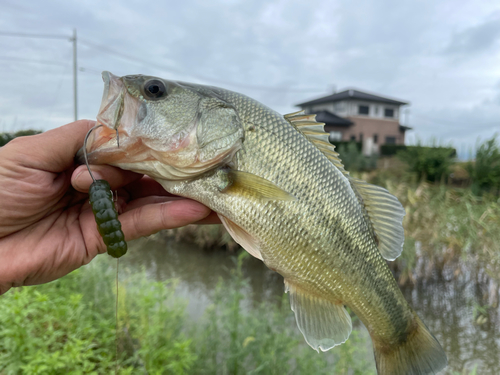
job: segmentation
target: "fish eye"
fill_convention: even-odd
[[[166,89],[165,85],[162,81],[155,79],[146,82],[144,86],[144,92],[146,96],[150,99],[158,99],[166,95]]]

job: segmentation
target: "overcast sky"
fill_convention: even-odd
[[[356,88],[411,102],[409,124],[402,118],[402,123],[415,129],[407,134],[410,141],[419,138],[427,142],[433,137],[443,144],[452,143],[463,156],[479,137],[485,139],[500,130],[500,2],[479,0],[401,1],[373,0],[343,1],[198,0],[148,2],[136,0],[104,1],[85,0],[75,1],[52,0],[36,1],[0,0],[0,31],[70,36],[74,27],[78,33],[78,65],[82,70],[78,74],[79,118],[95,118],[102,95],[101,70],[108,70],[118,75],[143,73],[173,79],[219,86],[244,93],[285,114],[296,110],[294,104],[329,94],[335,89]],[[0,132],[31,128],[47,130],[73,120],[72,78],[72,44],[66,39],[43,39],[0,36]]]

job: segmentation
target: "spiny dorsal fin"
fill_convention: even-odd
[[[385,189],[351,177],[344,167],[338,153],[335,150],[335,146],[329,142],[328,135],[323,128],[324,124],[315,121],[316,114],[310,114],[306,115],[303,110],[283,116],[295,129],[301,133],[325,155],[348,179],[351,186],[363,209],[365,217],[368,221],[370,231],[374,237],[382,256],[388,260],[395,260],[401,253],[404,240],[404,230],[402,225],[402,221],[405,214],[404,209],[396,197],[391,194]]]
[[[328,133],[324,132],[324,123],[316,122],[316,114],[306,114],[303,110],[290,114],[284,115],[284,118],[298,131],[302,134],[322,152],[346,177],[350,174],[346,171],[338,154],[335,150],[335,146],[330,143]]]

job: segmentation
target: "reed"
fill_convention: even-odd
[[[417,278],[426,278],[441,275],[445,271],[456,276],[460,275],[462,266],[482,269],[493,278],[500,279],[500,199],[495,195],[485,193],[481,196],[476,196],[470,188],[455,188],[441,184],[437,185],[424,181],[418,183],[409,176],[401,179],[405,182],[399,182],[394,178],[382,178],[367,174],[359,176],[373,181],[385,187],[399,199],[407,212],[403,222],[406,237],[402,255],[393,262],[389,263],[400,283],[414,282]],[[197,246],[215,250],[223,248],[227,250],[234,251],[239,248],[221,225],[209,226],[193,226],[162,232],[162,236],[181,241],[194,242]]]

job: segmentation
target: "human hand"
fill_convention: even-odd
[[[106,248],[98,231],[88,200],[88,189],[92,181],[85,166],[75,166],[74,156],[83,143],[85,135],[95,122],[87,120],[82,120],[33,136],[16,138],[0,149],[0,295],[15,286],[32,285],[52,281],[91,261],[97,254],[105,252]],[[126,241],[149,235],[164,229],[174,228],[193,223],[217,223],[218,219],[210,209],[195,201],[169,195],[157,182],[142,175],[105,165],[91,167],[96,179],[105,178],[118,193],[117,205]]]

